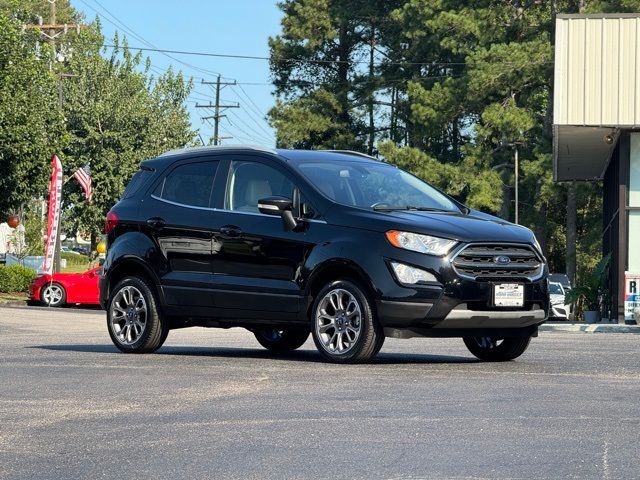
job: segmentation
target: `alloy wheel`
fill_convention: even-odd
[[[123,287],[114,295],[110,308],[110,322],[113,333],[119,342],[125,345],[131,345],[138,341],[142,336],[147,326],[147,322],[148,314],[146,301],[142,293],[134,286],[127,285]]]
[[[42,294],[42,298],[45,304],[51,306],[55,306],[59,305],[62,301],[64,293],[61,286],[56,284],[51,284],[43,288]]]
[[[341,355],[350,352],[357,342],[362,330],[362,315],[359,303],[352,293],[344,289],[337,288],[328,292],[317,305],[315,317],[315,330],[321,345],[328,353]]]

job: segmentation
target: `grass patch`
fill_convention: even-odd
[[[62,273],[83,273],[91,268],[89,262],[86,263],[82,264],[71,264],[67,263],[67,267],[61,270]]]

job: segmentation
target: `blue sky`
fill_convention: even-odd
[[[180,2],[164,0],[70,0],[73,7],[85,14],[87,21],[92,21],[99,14],[107,42],[117,30],[128,37],[130,46],[148,46],[128,32],[119,22],[157,48],[164,49],[261,56],[268,56],[267,38],[280,32],[281,13],[273,0],[235,0],[231,1],[213,0],[184,0]],[[218,72],[228,79],[234,79],[243,85],[223,88],[221,98],[229,102],[240,102],[241,108],[227,110],[228,118],[221,120],[221,134],[235,137],[222,143],[247,143],[275,146],[274,133],[262,117],[274,104],[267,61],[215,58],[171,54],[177,59],[193,66],[186,66],[160,53],[142,52],[150,58],[155,71],[166,70],[171,64],[188,76],[194,76],[194,90],[188,104],[194,128],[199,129],[206,143],[211,136],[213,128],[199,120],[201,116],[213,114],[205,109],[195,109],[195,103],[205,104],[214,99],[212,87],[200,84],[202,78],[214,82]]]

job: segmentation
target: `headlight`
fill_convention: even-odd
[[[389,242],[396,247],[432,255],[441,256],[445,255],[455,246],[457,242],[452,240],[442,238],[402,231],[391,230],[386,232],[386,236]]]
[[[403,284],[416,284],[422,282],[437,282],[436,277],[430,272],[404,264],[396,262],[390,262],[393,270],[398,280]]]

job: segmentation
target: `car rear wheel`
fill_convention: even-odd
[[[517,337],[507,338],[485,337],[465,337],[463,340],[469,351],[475,356],[481,360],[495,362],[512,360],[518,357],[524,353],[530,343],[531,337]]]
[[[379,351],[384,341],[383,331],[377,322],[372,303],[365,291],[354,283],[344,280],[338,280],[330,283],[323,288],[316,297],[312,309],[312,332],[314,341],[318,350],[325,359],[338,363],[363,363],[372,359]]]
[[[310,333],[309,329],[289,328],[284,329],[265,329],[255,330],[254,334],[258,342],[265,348],[271,351],[278,352],[283,352],[295,350],[303,345],[309,337]]]
[[[125,353],[150,353],[161,347],[168,335],[168,323],[162,316],[151,287],[146,279],[135,277],[126,277],[117,284],[113,289],[107,305],[107,325],[110,336],[115,346]]]
[[[44,305],[52,307],[58,307],[64,305],[66,301],[66,292],[63,286],[55,282],[50,283],[42,287],[40,295],[41,301]]]

